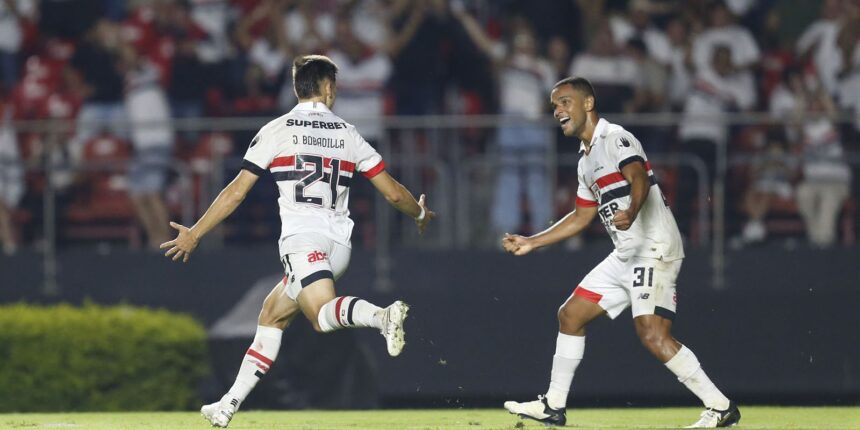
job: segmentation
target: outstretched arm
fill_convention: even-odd
[[[168,249],[164,256],[172,257],[174,261],[181,259],[186,262],[198,244],[200,239],[227,217],[234,212],[258,179],[257,175],[243,168],[234,180],[223,189],[204,214],[190,229],[173,221],[169,224],[178,231],[177,237],[173,240],[160,244],[161,249]]]
[[[380,192],[391,205],[401,212],[412,217],[415,221],[420,233],[424,231],[432,218],[436,216],[435,212],[428,209],[425,203],[425,197],[423,193],[417,201],[409,190],[397,181],[390,175],[386,171],[382,171],[369,180],[379,192]]]
[[[578,207],[573,211],[544,231],[529,237],[525,237],[518,235],[505,234],[502,240],[502,244],[505,250],[517,256],[524,255],[535,249],[551,245],[574,236],[582,232],[591,222],[597,214],[597,206],[585,206]]]

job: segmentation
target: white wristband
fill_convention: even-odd
[[[426,212],[424,208],[422,207],[421,206],[421,211],[419,215],[416,218],[415,216],[415,220],[419,222],[421,221],[425,218]]]

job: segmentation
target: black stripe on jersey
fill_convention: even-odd
[[[620,172],[623,168],[623,167],[633,162],[637,162],[637,161],[642,163],[644,168],[645,162],[645,161],[642,157],[638,155],[634,155],[625,159],[620,162],[619,161],[618,169]]]
[[[672,321],[675,319],[675,312],[674,312],[670,310],[659,306],[655,306],[654,313],[654,315],[656,315]]]
[[[309,175],[312,172],[300,170],[298,171],[295,170],[291,171],[286,171],[272,172],[272,176],[275,181],[298,181]],[[344,175],[339,175],[338,185],[340,186],[349,187],[352,178]],[[330,183],[331,179],[331,173],[325,173],[320,182],[326,183]]]
[[[324,279],[334,279],[332,271],[327,270],[322,270],[311,274],[307,276],[301,280],[301,284],[303,288],[319,280]]]
[[[356,298],[354,298],[350,303],[348,307],[347,316],[347,321],[349,325],[354,325],[353,318],[353,311],[356,304],[360,299]]]
[[[601,206],[610,202],[615,199],[625,197],[630,194],[630,185],[628,184],[602,193],[601,195],[600,204]],[[652,186],[657,184],[656,178],[652,175],[649,175],[649,181]]]
[[[263,176],[266,172],[266,170],[258,166],[252,162],[246,159],[243,159],[241,165],[241,169],[247,170],[252,173],[258,176]]]

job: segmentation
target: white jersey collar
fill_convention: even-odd
[[[304,111],[314,111],[319,112],[332,113],[325,104],[321,102],[307,101],[309,102],[302,102],[297,104],[292,110],[293,111],[301,110]]]
[[[605,138],[608,132],[608,127],[610,123],[606,119],[600,118],[595,128],[590,145],[592,147],[601,141]],[[581,142],[579,153],[585,151],[586,147],[585,143]]]

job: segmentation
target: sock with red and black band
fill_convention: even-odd
[[[239,372],[233,385],[225,396],[230,398],[229,401],[235,411],[259,381],[269,370],[276,358],[281,344],[282,330],[274,327],[258,326],[254,340],[244,356]]]
[[[329,332],[344,328],[353,327],[372,327],[382,329],[382,309],[360,298],[348,296],[342,296],[334,299],[323,305],[320,310],[318,317],[318,323],[323,332]]]

